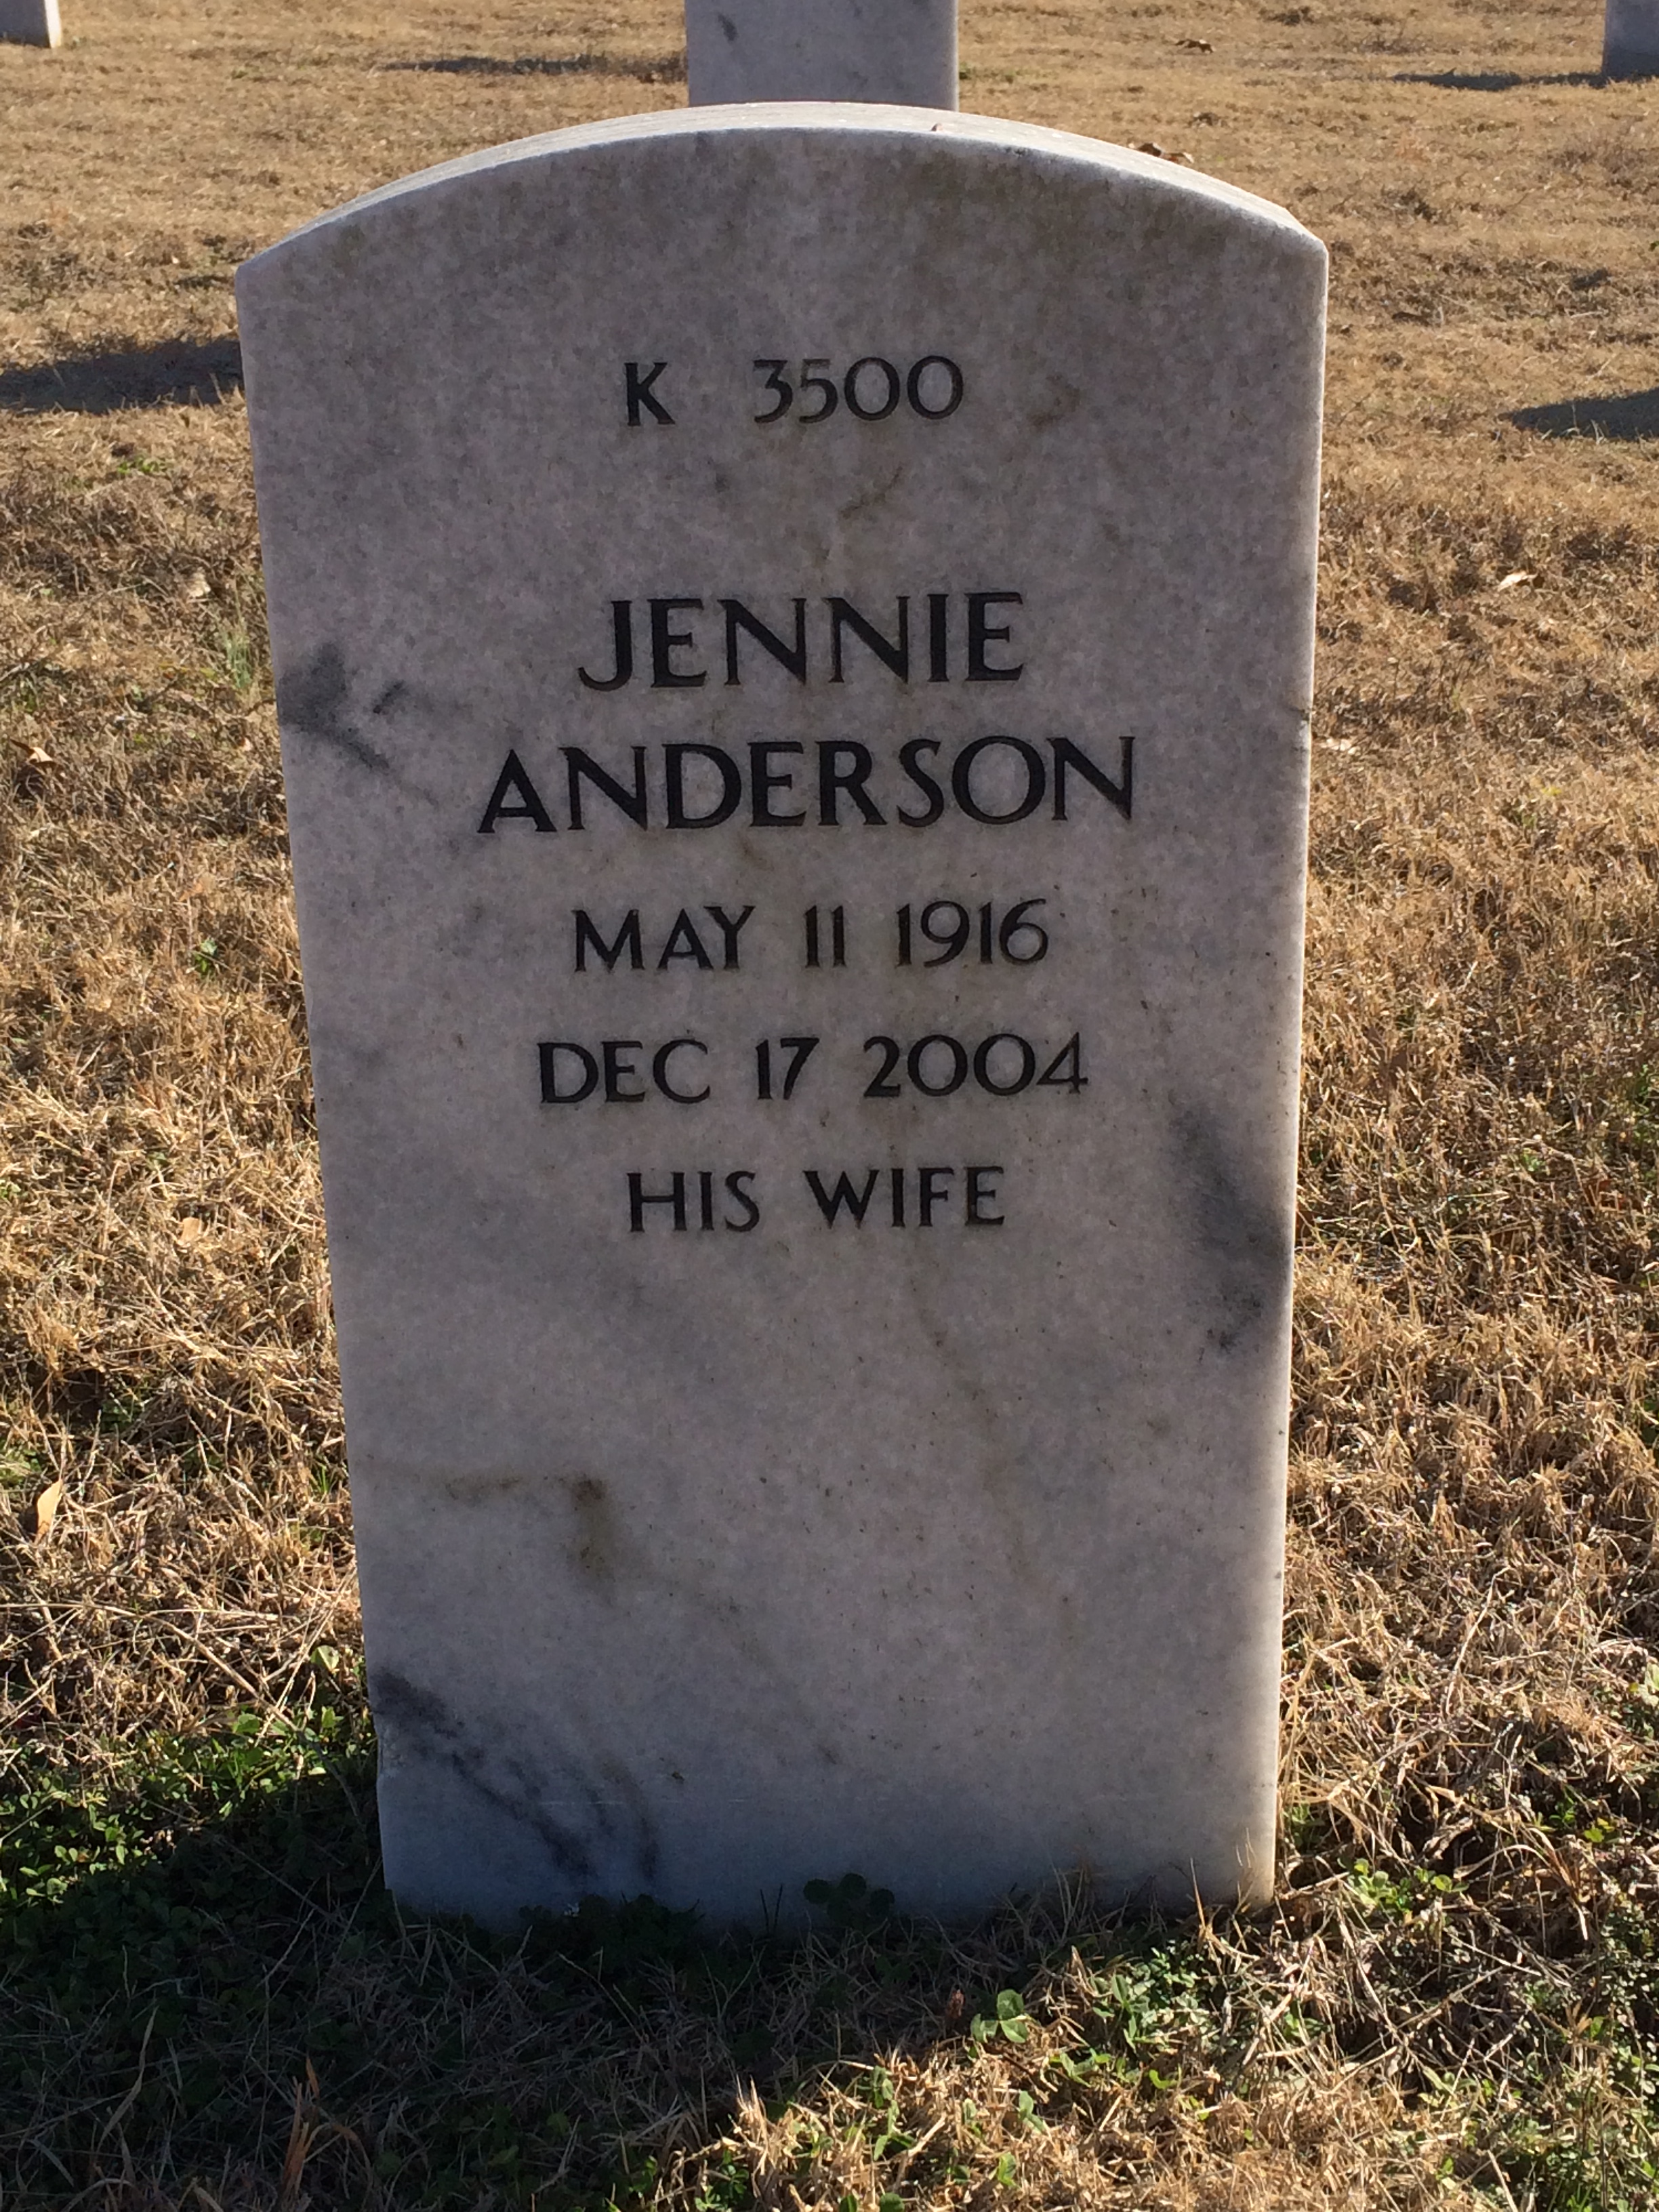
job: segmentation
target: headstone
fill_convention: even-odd
[[[63,42],[58,0],[0,0],[0,41],[33,44],[54,48]]]
[[[1659,0],[1607,0],[1605,21],[1602,74],[1608,78],[1628,79],[1659,76]]]
[[[955,110],[957,105],[957,0],[685,0],[690,104],[814,99],[901,103]]]
[[[253,258],[238,280],[321,1138],[387,1875],[405,1903],[484,1917],[642,1892],[719,1917],[799,1911],[803,1883],[854,1869],[919,1910],[969,1909],[1079,1866],[1114,1894],[1259,1898],[1271,1883],[1324,251],[1281,210],[1162,161],[1052,131],[907,109],[811,104],[686,111],[599,123],[477,155],[370,195]]]

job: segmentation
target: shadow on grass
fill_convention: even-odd
[[[592,75],[629,79],[647,83],[684,82],[688,71],[684,52],[656,58],[623,57],[586,52],[569,56],[501,58],[471,54],[386,62],[377,64],[377,73],[405,72],[494,76],[550,76]]]
[[[749,2175],[718,2144],[745,2085],[776,2100],[835,2073],[865,2078],[884,2054],[1024,2033],[1009,1984],[1070,1953],[1080,1932],[1033,1911],[1007,1912],[958,1936],[902,1917],[854,1876],[816,1893],[819,1929],[809,1936],[718,1933],[646,1899],[542,1918],[510,1937],[460,1922],[406,1923],[381,1884],[373,1810],[373,1748],[365,1719],[313,1710],[301,1724],[243,1717],[221,1736],[150,1742],[118,1786],[96,1787],[18,1759],[0,1781],[0,2200],[10,2212],[96,2203],[102,2212],[270,2212],[273,2206],[531,2205],[547,2212],[626,2205],[652,2191],[677,2154],[694,2157],[696,2200],[718,2212],[750,2202]],[[1152,1948],[1185,1953],[1190,1935],[1147,1931]]]
[[[149,1740],[112,1782],[57,1773],[24,1751],[0,1775],[0,2202],[9,2212],[632,2212],[645,2201],[698,2212],[748,2212],[757,2198],[893,2205],[1061,2202],[1101,2145],[1152,2179],[1193,2155],[1192,2115],[1324,2081],[1384,2060],[1402,2094],[1436,2100],[1467,2072],[1504,2094],[1457,2170],[1465,2180],[1502,2171],[1506,2200],[1553,2212],[1653,2202],[1652,2133],[1621,2088],[1585,2130],[1583,2040],[1624,2083],[1650,2078],[1659,1956],[1639,1915],[1558,1958],[1525,1904],[1523,1935],[1471,1889],[1466,1869],[1328,1858],[1301,1909],[1311,1952],[1278,1924],[1159,1923],[1093,1906],[1080,1883],[953,1929],[907,1917],[854,1876],[807,1887],[818,1924],[807,1935],[720,1933],[644,1898],[539,1917],[513,1936],[455,1922],[405,1923],[380,1881],[367,1717],[313,1703],[299,1719],[246,1714],[216,1736]],[[749,2146],[793,2104],[795,2117],[770,2134],[763,2192]],[[1303,1850],[1325,1849],[1317,1821],[1304,1823]]]
[[[1392,80],[1398,83],[1424,85],[1453,90],[1495,93],[1528,87],[1582,86],[1600,85],[1606,81],[1600,71],[1582,71],[1559,74],[1527,75],[1507,72],[1467,72],[1449,71],[1430,74],[1400,72]]]
[[[1619,442],[1635,442],[1659,439],[1659,386],[1640,392],[1574,399],[1520,410],[1510,414],[1507,419],[1518,427],[1555,439],[1578,438]]]
[[[204,341],[171,339],[149,347],[66,357],[33,367],[0,370],[0,410],[21,412],[67,411],[101,414],[131,407],[220,404],[228,394],[240,389],[243,379],[240,343],[234,336]]]

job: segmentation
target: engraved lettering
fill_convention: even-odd
[[[654,393],[653,388],[667,365],[666,362],[657,361],[647,371],[641,362],[631,362],[625,363],[625,399],[629,427],[641,427],[643,410],[647,410],[656,424],[670,425],[675,419]]]
[[[908,682],[909,661],[908,597],[901,595],[896,600],[896,639],[891,642],[845,598],[831,597],[827,599],[831,622],[831,683],[843,683],[843,632],[848,629],[903,682]]]
[[[604,693],[619,689],[632,678],[634,659],[631,599],[611,601],[613,642],[613,673],[605,678],[594,678],[584,666],[578,666],[578,678],[586,688]]]
[[[633,908],[628,912],[612,942],[608,945],[586,911],[580,909],[574,911],[575,948],[574,964],[576,972],[586,972],[588,951],[592,951],[602,962],[607,972],[613,971],[626,952],[629,967],[636,971],[644,966],[639,912]]]
[[[530,819],[538,832],[553,833],[556,826],[514,750],[509,749],[504,764],[492,790],[478,826],[479,834],[493,834],[497,820],[517,818]],[[518,804],[507,804],[508,793],[518,793]]]
[[[707,683],[707,671],[684,671],[674,667],[674,654],[680,650],[695,649],[696,640],[691,631],[672,629],[672,617],[678,612],[701,610],[705,603],[698,598],[653,598],[648,601],[652,660],[652,685],[658,689],[697,688]]]

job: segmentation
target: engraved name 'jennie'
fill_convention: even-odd
[[[709,682],[708,656],[723,652],[725,685],[741,686],[746,666],[774,662],[800,684],[820,679],[842,684],[855,653],[888,670],[901,681],[1013,683],[1023,674],[1023,663],[1010,659],[1011,620],[994,618],[997,611],[1021,607],[1024,595],[1008,589],[927,593],[914,617],[911,595],[897,595],[891,616],[878,618],[841,595],[793,599],[790,616],[767,619],[735,596],[716,598],[717,620],[697,623],[709,610],[704,598],[682,596],[614,599],[611,604],[610,668],[578,667],[579,682],[590,691],[616,692],[645,674],[646,663],[636,655],[636,639],[642,631],[648,647],[648,684],[658,690],[699,689]]]

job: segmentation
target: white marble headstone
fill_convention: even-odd
[[[1609,78],[1637,78],[1659,76],[1659,0],[1606,0],[1602,74]]]
[[[0,41],[33,44],[54,48],[62,44],[62,31],[58,0],[0,0]]]
[[[953,109],[957,106],[957,0],[685,0],[689,99],[692,105],[740,101],[819,100],[890,102]]]
[[[1279,209],[1156,160],[1057,132],[913,109],[808,105],[684,111],[567,130],[432,170],[322,219],[246,264],[239,285],[315,1072],[388,1877],[404,1901],[486,1917],[642,1891],[720,1916],[799,1911],[802,1883],[855,1869],[916,1909],[965,1909],[1079,1866],[1117,1893],[1258,1897],[1271,1881],[1324,252]]]

